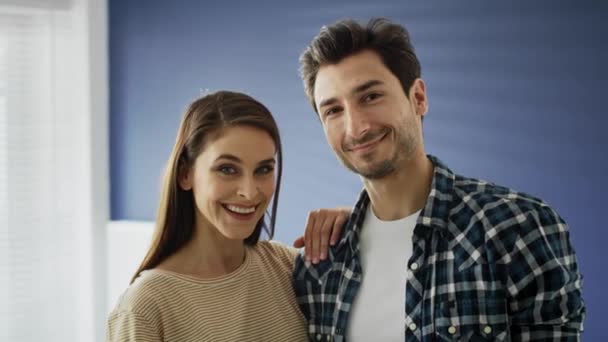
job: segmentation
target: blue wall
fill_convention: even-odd
[[[559,211],[568,223],[584,277],[584,294],[588,307],[585,341],[605,341],[608,335],[601,322],[608,314],[608,302],[602,284],[608,284],[603,249],[608,237],[601,214],[608,194],[608,159],[605,151],[608,116],[605,109],[608,73],[607,68],[608,1],[565,1],[503,2],[473,1],[424,3],[411,1],[308,1],[295,4],[285,1],[160,1],[110,0],[111,120],[111,206],[113,219],[154,220],[162,169],[172,147],[181,114],[191,100],[205,92],[226,89],[244,91],[263,101],[277,117],[284,138],[285,168],[276,239],[289,243],[302,232],[308,210],[352,203],[361,187],[359,179],[341,167],[327,145],[320,124],[306,101],[297,72],[299,54],[322,25],[344,17],[387,16],[408,26],[420,59],[428,89],[430,111],[424,122],[427,151],[440,157],[456,172],[496,182],[542,197]]]

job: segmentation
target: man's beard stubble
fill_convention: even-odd
[[[342,151],[337,155],[345,167],[366,179],[375,180],[384,178],[394,173],[403,162],[410,159],[418,144],[416,135],[413,132],[402,129],[398,132],[388,128],[384,128],[376,131],[369,132],[359,139],[351,141],[342,145]],[[382,135],[387,135],[381,139],[388,139],[391,133],[395,133],[397,140],[397,145],[395,150],[392,155],[388,158],[372,164],[364,168],[358,168],[348,161],[343,151],[347,151],[351,149],[355,146],[364,144]],[[374,151],[368,155],[363,156],[363,159],[368,159],[371,163]]]

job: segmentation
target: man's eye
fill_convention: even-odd
[[[367,102],[369,102],[381,97],[381,94],[377,93],[370,93],[364,97],[364,101]]]
[[[339,112],[342,109],[339,107],[332,107],[325,112],[325,116],[330,116]]]

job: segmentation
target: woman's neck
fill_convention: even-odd
[[[160,264],[157,268],[160,269],[193,276],[201,278],[216,278],[233,272],[241,266],[245,259],[245,243],[241,240],[232,240],[225,237],[219,233],[216,229],[199,224],[196,224],[192,239],[188,242],[180,249]]]

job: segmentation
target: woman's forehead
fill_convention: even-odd
[[[205,155],[213,161],[218,158],[225,155],[230,155],[239,159],[243,162],[250,162],[257,163],[260,161],[274,158],[276,151],[275,143],[270,134],[263,129],[249,126],[239,125],[224,128],[214,134],[205,145],[204,149],[201,154],[201,156]]]

